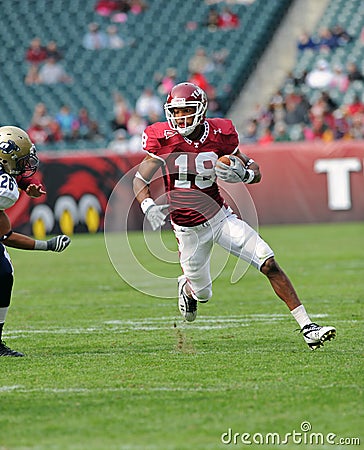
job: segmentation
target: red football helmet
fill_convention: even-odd
[[[186,82],[184,82],[173,87],[167,98],[164,108],[166,118],[171,129],[175,130],[183,136],[187,136],[191,134],[199,124],[204,123],[208,103],[206,93],[201,88],[194,84]],[[174,108],[184,108],[187,107],[195,107],[195,112],[189,116],[178,117],[178,119],[185,119],[185,127],[181,127],[177,125],[176,118],[174,115]],[[187,127],[187,118],[193,117],[193,123]]]

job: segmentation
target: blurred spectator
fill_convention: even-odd
[[[63,57],[62,53],[59,49],[57,43],[54,41],[49,41],[46,47],[47,58],[53,57],[57,62],[64,58]]]
[[[328,87],[333,77],[333,73],[329,67],[329,65],[326,60],[320,59],[317,63],[314,69],[307,74],[306,78],[306,82],[309,87],[313,88],[317,88],[319,89]]]
[[[113,96],[113,117],[111,121],[111,126],[112,130],[116,130],[121,128],[127,130],[128,121],[131,115],[131,109],[128,103],[123,96],[119,92],[115,92]]]
[[[275,124],[274,131],[273,136],[274,134],[274,141],[277,142],[284,142],[291,141],[290,135],[289,134],[287,130],[286,124],[282,121],[280,121]]]
[[[214,7],[211,7],[208,12],[208,14],[206,20],[204,24],[210,32],[212,32],[216,31],[219,27],[219,19],[220,19],[218,10]]]
[[[297,48],[299,52],[301,52],[308,49],[311,50],[315,50],[316,48],[316,44],[314,41],[307,32],[302,32],[298,39],[297,44]]]
[[[144,118],[137,113],[133,112],[128,120],[127,131],[130,136],[136,135],[141,137],[144,131],[148,124],[145,118]]]
[[[36,144],[42,144],[62,141],[63,139],[62,133],[59,124],[54,120],[52,120],[47,127],[45,127],[35,121],[32,122],[27,131],[32,141]]]
[[[218,28],[225,29],[230,29],[239,27],[240,23],[240,20],[237,14],[236,14],[226,5],[221,12],[219,16],[218,24]]]
[[[253,143],[257,142],[258,138],[258,126],[257,121],[252,119],[253,120],[250,120],[246,123],[245,128],[241,137],[241,142],[244,143],[248,144],[249,143]]]
[[[43,144],[49,142],[56,142],[62,140],[62,134],[57,122],[53,118],[48,112],[45,103],[39,103],[35,106],[34,110],[30,125],[27,131],[31,137],[31,140],[36,144]]]
[[[353,116],[357,114],[358,113],[364,113],[364,104],[360,98],[358,94],[356,94],[352,102],[347,105],[346,106],[346,114],[349,116]]]
[[[143,0],[129,0],[130,7],[130,11],[131,13],[136,15],[142,13],[148,8],[148,4]]]
[[[303,132],[305,140],[310,141],[321,140],[325,142],[329,142],[333,140],[333,132],[329,128],[322,117],[316,117],[310,127],[309,125],[304,128]]]
[[[107,28],[107,47],[113,49],[120,49],[126,46],[131,45],[134,41],[135,40],[126,38],[119,34],[118,30],[116,25],[109,25]]]
[[[194,73],[191,73],[188,79],[188,82],[195,84],[205,91],[208,97],[209,97],[214,94],[214,89],[210,83],[208,81],[204,74],[196,72],[192,72]]]
[[[188,63],[188,70],[192,73],[196,72],[204,74],[214,71],[214,64],[212,59],[208,56],[204,47],[198,46],[194,54],[190,59]]]
[[[160,120],[163,114],[163,105],[161,100],[159,96],[154,93],[152,88],[148,87],[144,89],[144,90],[138,98],[136,102],[135,111],[142,117],[147,120],[148,124],[150,124]]]
[[[42,46],[41,41],[39,37],[35,37],[30,43],[30,45],[26,52],[26,61],[31,64],[35,64],[38,65],[46,60],[47,56],[47,54],[46,50],[44,46]]]
[[[109,16],[112,14],[120,11],[120,1],[116,0],[100,0],[98,1],[97,1],[94,8],[96,13],[97,13],[102,16]]]
[[[360,140],[364,139],[364,115],[362,112],[358,112],[351,117],[350,121],[351,123],[349,131],[349,136],[353,139]]]
[[[42,66],[39,71],[39,83],[44,84],[68,83],[72,82],[72,78],[67,74],[62,64],[54,59],[54,57],[49,57],[46,61]]]
[[[88,32],[84,35],[82,43],[84,48],[88,50],[96,50],[106,48],[108,43],[108,39],[106,33],[100,30],[99,24],[93,22],[88,25]]]
[[[311,122],[314,122],[316,118],[326,118],[330,117],[333,111],[333,109],[332,109],[327,101],[324,96],[320,95],[313,103],[309,111],[309,118]]]
[[[78,129],[79,125],[76,117],[71,111],[70,107],[66,104],[60,107],[60,111],[56,114],[55,119],[59,125],[63,136],[63,139],[67,141],[73,140],[77,138]]]
[[[271,143],[274,142],[274,137],[272,132],[270,128],[268,127],[267,127],[263,129],[262,132],[259,137],[257,142],[261,145],[266,145]]]
[[[343,71],[343,67],[339,64],[335,64],[333,68],[333,75],[329,85],[330,88],[335,88],[339,90],[340,92],[344,92],[348,89],[349,83],[349,79],[347,75]]]
[[[339,108],[333,112],[333,122],[331,126],[333,134],[333,139],[336,140],[346,139],[350,139],[349,128],[349,124],[343,113],[343,111]]]
[[[131,152],[138,152],[142,151],[142,135],[144,130],[148,124],[146,120],[135,112],[133,112],[128,122],[128,126],[127,131],[130,136],[129,143],[129,148]]]
[[[28,64],[28,69],[27,74],[25,78],[25,83],[29,85],[34,84],[39,82],[39,65],[45,61],[47,57],[47,53],[45,48],[42,45],[41,41],[39,37],[35,37],[31,42],[26,52],[25,58]]]
[[[319,31],[318,42],[318,46],[319,50],[325,52],[329,52],[333,50],[338,47],[338,43],[336,39],[333,35],[331,31],[328,27],[322,27]]]
[[[102,138],[99,128],[99,123],[95,120],[90,118],[88,110],[85,108],[81,108],[78,113],[78,115],[74,124],[74,138],[94,141]]]
[[[35,106],[31,122],[40,124],[42,127],[47,128],[49,125],[53,120],[52,116],[48,113],[46,105],[43,103],[37,103]]]
[[[158,93],[163,97],[169,93],[173,87],[173,86],[177,84],[176,78],[177,76],[177,72],[175,68],[171,67],[167,69],[165,76],[161,76],[160,74],[155,74],[155,79],[158,85],[157,88]]]
[[[292,125],[299,124],[308,123],[308,113],[310,105],[306,98],[301,94],[294,97],[287,96],[285,101],[285,105],[284,122],[288,125]]]
[[[343,46],[352,41],[352,37],[349,34],[341,25],[337,24],[331,28],[331,32],[338,46]]]
[[[46,130],[38,123],[33,121],[27,130],[27,132],[32,142],[36,145],[40,145],[44,144],[49,141],[48,140],[48,134]]]
[[[130,147],[128,139],[126,130],[122,129],[119,129],[114,131],[113,138],[109,143],[107,148],[116,152],[120,154],[123,154],[129,152],[129,147]]]
[[[360,71],[356,63],[354,62],[349,61],[347,64],[346,68],[348,76],[349,82],[359,81],[364,82],[364,77],[362,73]]]

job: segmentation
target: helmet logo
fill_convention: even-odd
[[[9,154],[13,152],[14,151],[18,152],[20,149],[13,140],[8,140],[8,142],[2,142],[0,143],[0,147],[2,151],[2,153],[7,154]]]
[[[196,100],[201,94],[201,90],[197,89],[193,91],[191,95],[191,97],[195,98]]]

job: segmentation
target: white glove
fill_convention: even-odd
[[[34,250],[41,250],[46,251],[61,252],[65,250],[69,245],[71,243],[71,239],[68,236],[64,235],[59,235],[57,236],[52,238],[47,241],[35,240]]]
[[[240,159],[233,155],[228,155],[231,162],[230,166],[218,160],[215,167],[215,172],[218,178],[226,182],[231,183],[244,182],[246,174],[246,170],[242,163]]]
[[[141,208],[143,212],[148,220],[154,232],[156,230],[165,224],[165,219],[168,214],[168,211],[165,211],[169,208],[169,204],[158,205],[152,200],[154,199],[147,197],[141,204]]]

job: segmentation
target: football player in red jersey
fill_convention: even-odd
[[[220,195],[216,177],[231,183],[241,182],[248,184],[258,183],[261,178],[259,166],[255,161],[239,151],[239,141],[237,132],[231,120],[218,118],[206,119],[207,99],[205,92],[196,85],[189,83],[181,83],[173,87],[164,106],[167,122],[157,122],[147,127],[143,135],[143,147],[147,154],[139,166],[134,179],[134,192],[143,212],[155,231],[165,223],[168,212],[178,244],[179,256],[183,274],[178,279],[178,303],[181,314],[188,321],[193,322],[197,315],[197,305],[208,301],[212,295],[212,282],[210,272],[210,256],[213,245],[217,243],[234,255],[248,262],[267,276],[275,292],[286,304],[299,325],[306,342],[312,350],[322,346],[324,342],[335,337],[336,331],[334,327],[317,325],[311,321],[290,280],[275,260],[273,251],[257,232],[244,221],[238,218]],[[151,196],[149,185],[158,168],[162,168],[168,204],[160,205],[156,204]],[[224,155],[230,155],[230,166],[217,160]]]
[[[11,299],[13,280],[13,267],[8,253],[5,246],[27,250],[37,250],[61,252],[67,248],[70,243],[70,238],[62,234],[46,241],[38,240],[12,230],[9,218],[5,210],[15,204],[19,197],[17,179],[28,195],[36,197],[44,194],[43,187],[34,179],[30,178],[30,182],[26,182],[27,176],[32,177],[38,166],[38,160],[35,147],[24,130],[13,126],[2,126],[0,130],[0,356],[23,357],[23,353],[11,349],[2,342],[2,332]]]

